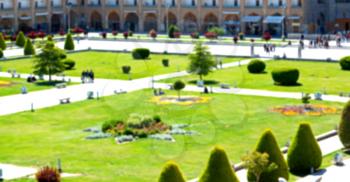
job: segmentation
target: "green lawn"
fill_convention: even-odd
[[[310,93],[327,91],[325,93],[338,94],[341,92],[350,92],[350,72],[341,70],[339,63],[311,62],[289,61],[275,61],[271,60],[266,63],[267,64],[266,73],[260,74],[250,74],[247,70],[247,66],[236,67],[217,71],[203,78],[210,81],[209,83],[226,83],[232,85],[236,84],[241,88],[246,88],[270,90],[297,92],[306,92]],[[300,73],[299,83],[302,85],[298,86],[278,86],[274,85],[271,75],[271,71],[276,68],[284,68],[286,67],[299,69]],[[192,75],[181,78],[185,81],[192,83],[195,83],[199,76],[193,75]],[[164,81],[171,83],[178,79],[170,79]]]
[[[7,86],[1,86],[0,84],[0,96],[4,96],[16,94],[20,94],[21,93],[21,89],[24,85],[26,87],[28,92],[36,91],[41,90],[53,88],[55,88],[54,86],[56,82],[49,84],[46,82],[42,81],[38,81],[35,83],[28,83],[25,79],[13,78],[8,78],[0,77],[0,81],[11,82],[11,85]]]
[[[253,149],[261,133],[267,128],[271,128],[276,136],[281,147],[294,135],[299,121],[307,121],[311,123],[315,134],[319,134],[333,129],[339,119],[339,115],[331,115],[314,117],[308,116],[301,116],[289,117],[276,113],[269,112],[270,107],[288,104],[300,104],[299,100],[282,99],[228,95],[215,94],[211,95],[212,99],[210,103],[190,106],[163,105],[158,106],[149,102],[152,95],[151,89],[128,94],[64,105],[38,110],[34,113],[26,112],[0,117],[0,137],[1,149],[0,162],[29,166],[41,166],[49,164],[54,165],[57,158],[61,158],[64,171],[72,173],[83,173],[82,177],[67,179],[63,181],[86,182],[93,182],[97,181],[104,182],[120,181],[127,182],[145,182],[156,181],[164,163],[169,160],[176,160],[189,180],[203,173],[211,148],[218,144],[224,147],[232,162],[238,163],[241,156],[247,151]],[[131,143],[118,145],[111,139],[88,141],[83,138],[89,134],[81,131],[87,127],[100,126],[105,120],[125,118],[132,113],[152,115],[159,114],[165,123],[184,123],[191,124],[191,129],[200,133],[199,135],[189,136],[177,136],[175,143],[145,139]],[[333,103],[325,103],[341,108],[343,104]],[[16,180],[22,182],[31,180]],[[169,94],[177,94],[165,91]],[[194,96],[198,93],[190,93]]]
[[[189,63],[188,56],[180,55],[170,55],[152,54],[148,60],[134,60],[131,55],[131,53],[123,53],[101,52],[84,52],[78,53],[69,54],[68,58],[76,61],[76,69],[70,71],[66,71],[65,74],[71,76],[80,76],[83,70],[88,70],[92,69],[95,73],[95,77],[99,78],[122,79],[129,79],[129,76],[127,74],[123,74],[121,67],[125,65],[131,66],[131,75],[132,79],[147,77],[154,75],[166,74],[187,69]],[[33,59],[18,59],[20,60],[15,60],[0,62],[0,66],[3,70],[14,69],[18,72],[23,73],[31,73],[33,70]],[[224,63],[229,62],[237,61],[243,58],[226,58],[222,60]],[[162,59],[169,59],[170,63],[170,67],[163,67],[162,63]]]

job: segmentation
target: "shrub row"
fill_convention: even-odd
[[[137,48],[133,50],[132,53],[132,57],[135,59],[146,59],[148,58],[150,54],[150,50],[146,48]]]

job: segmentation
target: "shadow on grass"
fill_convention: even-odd
[[[318,170],[317,170],[313,173],[312,174],[308,173],[293,172],[293,174],[291,171],[292,174],[296,176],[301,178],[305,177],[309,175],[316,176],[320,176],[320,177],[328,171],[325,169],[320,169]]]
[[[219,82],[215,80],[204,80],[204,84],[207,85],[216,85],[220,83],[221,82]],[[188,83],[193,84],[197,84],[197,81],[199,80],[190,80],[192,81],[188,81]]]
[[[64,81],[60,81],[54,80],[56,81],[50,81],[52,82],[46,81],[39,81],[35,83],[35,85],[40,86],[55,86],[57,84],[64,83]]]
[[[249,73],[255,75],[259,75],[262,74],[260,75],[268,74],[268,72],[266,71],[262,71],[264,72],[254,73]]]
[[[275,86],[286,87],[300,87],[304,85],[300,83],[299,83],[288,85],[283,85],[278,83],[274,83]]]

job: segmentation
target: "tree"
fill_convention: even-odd
[[[248,169],[251,174],[253,174],[256,182],[265,181],[260,179],[262,173],[265,172],[269,172],[273,171],[277,169],[277,165],[274,163],[269,161],[269,154],[265,153],[261,153],[256,151],[253,152],[248,154],[242,157],[243,165],[244,167]],[[273,180],[276,181],[278,180]]]
[[[311,129],[310,125],[306,123],[301,123],[288,151],[288,162],[289,168],[291,173],[296,174],[310,174],[311,169],[316,170],[321,166],[322,162],[322,153],[320,148],[315,138]]]
[[[170,25],[169,28],[168,33],[168,37],[171,38],[175,38],[175,34],[176,32],[180,32],[179,28],[175,25]]]
[[[210,32],[214,33],[218,36],[223,36],[225,33],[225,29],[218,27],[212,27],[207,31]]]
[[[33,46],[31,41],[29,40],[31,39],[27,39],[26,42],[24,49],[24,55],[35,55],[35,50]]]
[[[5,50],[7,46],[5,41],[4,38],[3,34],[1,32],[0,35],[0,48],[1,50]]]
[[[18,35],[16,37],[16,45],[20,47],[24,47],[26,42],[26,40],[23,32],[21,30]]]
[[[199,75],[201,81],[202,79],[203,81],[202,77],[208,75],[212,70],[212,69],[216,67],[216,64],[211,54],[206,46],[203,46],[201,42],[197,43],[192,54],[189,55],[190,63],[188,70],[189,73],[193,73]]]
[[[212,151],[206,168],[199,180],[199,182],[237,182],[239,181],[233,169],[223,148],[216,146]]]
[[[167,163],[164,167],[160,175],[158,182],[186,182],[185,178],[184,178],[182,173],[179,168],[177,164],[173,162],[167,162]]]
[[[289,177],[288,167],[277,142],[271,130],[266,130],[262,135],[256,147],[256,151],[260,153],[265,153],[269,155],[269,159],[270,163],[275,163],[277,168],[275,170],[271,170],[265,171],[260,175],[260,179],[258,179],[262,182],[277,182],[279,177],[284,177],[287,181]],[[256,177],[253,175],[252,171],[248,170],[248,180],[251,181],[255,181]]]
[[[342,143],[346,149],[350,149],[350,100],[345,106],[342,112],[341,119],[341,121],[339,125],[338,134],[340,139]]]
[[[179,80],[177,81],[173,84],[173,88],[178,92],[178,100],[180,100],[180,91],[185,88],[185,83],[183,81]]]
[[[51,76],[54,74],[62,73],[65,69],[65,65],[63,61],[63,60],[65,56],[64,51],[54,46],[54,44],[53,44],[49,42],[49,43],[45,45],[41,52],[34,61],[34,73],[38,75],[42,75],[45,74],[49,75],[49,82],[51,82],[52,81]]]
[[[72,36],[70,33],[68,33],[65,40],[64,49],[67,50],[74,50],[75,48]]]

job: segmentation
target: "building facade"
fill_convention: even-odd
[[[350,0],[0,0],[0,30],[5,31],[14,31],[18,30],[29,31],[33,29],[54,32],[67,28],[80,27],[91,31],[112,30],[124,31],[125,30],[131,30],[137,32],[147,32],[152,29],[164,33],[169,25],[176,25],[185,33],[196,31],[204,32],[211,27],[218,26],[224,28],[228,34],[234,34],[241,32],[252,35],[258,35],[267,30],[276,35],[286,32],[291,33],[316,33],[332,31],[336,29],[349,30],[350,14]]]

